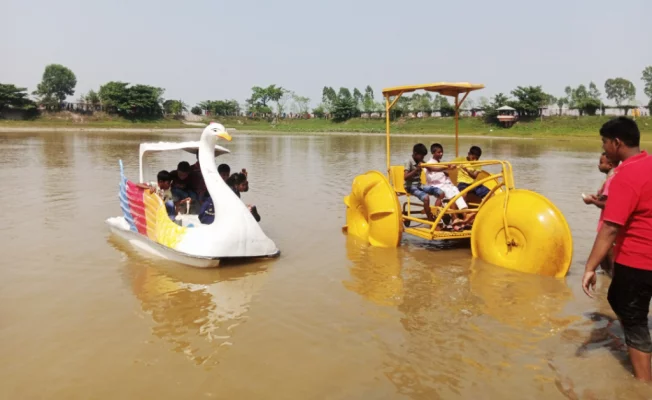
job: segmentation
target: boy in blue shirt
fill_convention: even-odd
[[[440,189],[434,186],[426,185],[421,185],[421,176],[422,168],[419,164],[423,163],[424,158],[428,153],[426,146],[421,143],[414,145],[412,157],[405,163],[404,182],[404,187],[407,193],[415,196],[423,202],[424,210],[428,220],[433,220],[435,219],[431,211],[429,203],[429,195],[433,195],[437,198],[437,202],[441,202],[444,197],[444,192]]]

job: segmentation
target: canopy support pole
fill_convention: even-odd
[[[455,156],[459,158],[459,136],[458,138],[459,132],[459,94],[456,93],[455,96]]]
[[[459,131],[459,110],[461,106],[467,97],[470,92],[465,92],[460,102],[459,97],[459,93],[456,93],[455,98],[455,140],[456,138],[455,145],[455,151],[456,157],[459,157],[459,137],[458,139]]]
[[[397,94],[395,98],[390,102],[389,97],[391,96],[387,95],[385,97],[386,123],[386,166],[388,179],[390,176],[390,112],[392,108],[403,94],[402,91]]]

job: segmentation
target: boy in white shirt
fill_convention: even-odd
[[[458,188],[453,184],[448,175],[447,171],[456,168],[456,165],[439,165],[443,156],[443,146],[438,143],[431,144],[432,159],[422,165],[426,170],[426,179],[427,185],[431,185],[438,188],[444,192],[445,199],[451,199],[460,193]],[[464,213],[458,216],[461,217],[453,221],[453,226],[457,227],[466,225],[470,225],[474,217],[474,213]],[[469,208],[467,204],[461,195],[450,208],[454,210],[461,210]]]
[[[173,200],[173,196],[171,191],[172,177],[168,171],[163,170],[158,173],[156,182],[151,182],[148,184],[136,184],[136,186],[142,189],[148,190],[152,193],[156,193],[164,202],[167,212],[173,221],[176,215],[176,210],[181,204],[190,203],[190,198],[183,199],[175,203]]]

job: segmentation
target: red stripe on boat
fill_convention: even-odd
[[[137,229],[140,234],[147,235],[147,227],[143,197],[144,189],[137,187],[132,181],[127,181],[127,199],[130,207],[130,211],[135,223]]]

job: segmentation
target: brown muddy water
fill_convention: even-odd
[[[227,146],[234,152],[217,159],[250,172],[250,190],[242,200],[258,205],[264,229],[283,251],[280,259],[201,270],[160,261],[138,254],[109,234],[103,220],[120,214],[117,197],[118,159],[123,158],[128,176],[137,180],[138,146],[141,141],[194,140],[197,134],[77,133],[0,134],[0,174],[3,178],[2,199],[0,293],[0,399],[212,398],[217,399],[558,399],[652,398],[652,389],[634,381],[627,366],[621,330],[606,301],[607,278],[600,277],[597,300],[587,299],[580,291],[580,276],[595,233],[598,210],[584,205],[579,194],[596,192],[603,177],[596,169],[601,143],[486,139],[461,139],[461,150],[478,143],[484,150],[483,158],[506,159],[514,163],[516,186],[539,191],[555,202],[567,218],[574,237],[574,263],[565,281],[519,274],[473,260],[468,245],[442,246],[407,237],[400,249],[372,249],[341,234],[345,211],[342,200],[357,173],[384,168],[384,138],[379,136],[236,136]],[[449,139],[396,137],[392,143],[394,163],[404,162],[416,141],[443,143],[450,160],[453,141]],[[182,159],[193,161],[193,155],[174,153],[150,156],[146,167],[150,178],[160,169],[171,169]]]

